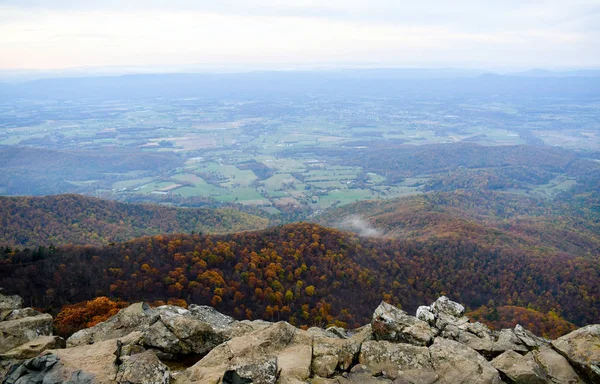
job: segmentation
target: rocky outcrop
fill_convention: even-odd
[[[498,370],[509,382],[525,383],[530,384],[543,384],[548,382],[546,372],[538,363],[532,354],[522,355],[516,352],[509,350],[500,355],[491,362],[492,366]]]
[[[5,353],[0,354],[0,358],[21,360],[28,359],[38,356],[42,352],[51,349],[65,348],[65,340],[58,336],[41,336],[36,339],[16,347]]]
[[[141,333],[135,332],[123,338],[101,341],[88,345],[83,345],[65,349],[45,351],[42,355],[13,366],[3,383],[21,383],[25,384],[46,383],[97,383],[101,384],[116,383],[155,383],[168,384],[170,380],[170,371],[156,356],[152,351],[146,351],[133,347],[137,345],[141,339]]]
[[[545,371],[548,378],[548,382],[555,384],[580,384],[584,382],[580,379],[573,368],[565,358],[549,346],[544,346],[538,350],[534,350],[531,352],[535,360],[544,371]]]
[[[313,373],[318,376],[325,377],[330,377],[336,372],[344,372],[349,370],[357,359],[361,350],[361,347],[366,340],[370,340],[372,336],[371,326],[368,325],[358,330],[349,338],[345,333],[341,336],[331,331],[325,331],[325,336],[321,335],[317,335],[313,336],[312,345],[312,361],[311,368]],[[333,337],[328,336],[333,335]]]
[[[41,336],[48,336],[52,335],[52,316],[48,314],[43,314],[31,308],[22,308],[23,303],[23,299],[18,296],[14,296],[4,295],[0,288],[0,354],[6,353],[17,347],[34,340]]]
[[[0,373],[5,384],[87,383],[127,383],[190,384],[194,383],[313,384],[387,384],[521,383],[586,384],[599,382],[600,326],[588,326],[551,342],[536,336],[520,326],[496,332],[465,317],[463,306],[443,296],[428,306],[420,306],[415,317],[383,301],[374,312],[371,323],[357,330],[311,328],[305,331],[285,322],[237,321],[209,307],[192,305],[187,309],[174,306],[151,307],[142,303],[132,305],[105,322],[75,334],[68,340],[66,349],[53,349],[62,344],[56,337],[41,337],[14,348],[0,357]],[[0,323],[30,319],[40,316],[37,312],[25,311],[18,307],[19,299],[12,298],[7,300],[16,312],[12,319]],[[186,367],[180,364],[195,356]]]
[[[400,309],[383,301],[374,312],[371,325],[372,325],[373,334],[377,340],[385,340],[399,342],[403,342],[416,345],[429,345],[437,334],[436,330],[430,327],[427,322],[420,320],[415,317],[409,315]]]
[[[470,322],[468,318],[464,316],[464,306],[451,301],[445,297],[441,297],[429,306],[420,306],[417,311],[417,317],[428,322],[432,328],[437,329],[441,337],[459,342],[475,350],[488,359],[491,359],[507,351],[515,351],[522,354],[549,344],[549,341],[536,336],[519,325],[512,329],[505,329],[498,332],[492,331],[486,326],[478,322]]]
[[[72,347],[122,337],[132,332],[141,332],[143,336],[141,344],[144,348],[154,350],[160,358],[168,360],[176,360],[185,355],[204,355],[218,345],[234,337],[238,337],[255,330],[263,328],[271,324],[266,322],[240,322],[218,312],[213,307],[192,305],[187,309],[168,305],[152,308],[147,303],[136,303],[122,310],[109,320],[87,329],[82,330],[72,335],[67,341],[67,346]]]
[[[0,322],[0,353],[4,353],[23,344],[36,339],[41,336],[47,336],[52,334],[52,316],[48,314],[39,314],[41,315]]]
[[[240,378],[250,379],[254,383],[276,383],[278,375],[288,382],[295,380],[301,381],[309,378],[311,370],[312,350],[312,338],[304,331],[298,329],[285,322],[279,322],[268,327],[228,341],[215,348],[205,357],[186,372],[186,379],[192,383],[218,383],[228,371],[235,371]]]
[[[23,299],[17,295],[6,295],[3,289],[0,287],[0,313],[6,311],[10,311],[22,308],[24,303]],[[4,320],[1,317],[0,320]]]
[[[435,372],[441,377],[436,382],[445,383],[482,383],[498,384],[502,382],[496,369],[481,355],[474,350],[458,342],[451,340],[438,337],[430,348],[431,357]]]
[[[146,351],[141,353],[130,356],[122,357],[122,363],[119,367],[115,380],[120,383],[143,384],[147,383],[166,384],[170,384],[170,372],[167,366],[162,363],[152,351]]]
[[[135,331],[145,331],[160,318],[158,310],[150,307],[147,303],[136,303],[120,311],[114,316],[108,320],[90,328],[81,330],[77,332],[67,339],[67,346],[72,347],[90,344],[100,341],[114,339],[125,336]]]
[[[590,381],[596,383],[600,383],[600,324],[586,326],[574,331],[556,340],[552,341],[552,346],[561,354],[580,372]]]
[[[404,380],[409,382],[424,376],[437,379],[438,377],[435,373],[431,359],[430,351],[427,347],[421,346],[416,346],[404,343],[393,343],[386,341],[365,341],[362,345],[359,359],[359,363],[373,376],[379,377],[379,376],[393,380],[399,377]]]

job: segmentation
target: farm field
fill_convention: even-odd
[[[257,207],[269,213],[277,214],[284,208],[317,211],[362,200],[385,199],[424,193],[430,181],[444,175],[407,173],[393,176],[388,171],[404,165],[391,160],[387,168],[377,168],[360,160],[376,143],[396,146],[401,153],[404,148],[438,145],[467,145],[500,146],[545,144],[586,151],[598,149],[598,128],[593,122],[595,104],[564,100],[559,110],[554,99],[518,103],[512,100],[450,99],[443,103],[423,98],[364,98],[335,100],[324,97],[306,98],[295,96],[291,100],[273,99],[215,99],[187,98],[122,100],[88,99],[53,101],[12,100],[0,103],[0,146],[43,148],[58,153],[58,157],[72,153],[117,155],[116,165],[90,174],[39,176],[43,180],[27,189],[32,194],[39,194],[72,191],[126,201],[155,201],[185,206],[188,200],[198,199],[215,205],[231,203]],[[576,179],[568,177],[514,189],[518,193],[532,193],[549,196],[576,186]],[[134,169],[120,169],[121,165],[138,158],[158,155],[170,160],[163,166],[141,165]],[[48,188],[55,178],[67,180],[66,184]],[[0,186],[3,193],[11,194],[11,186]],[[395,156],[389,151],[381,157]]]

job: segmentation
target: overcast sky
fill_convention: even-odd
[[[0,69],[52,69],[114,66],[137,67],[170,67],[193,65],[209,68],[229,67],[280,68],[334,66],[429,67],[455,67],[500,70],[539,68],[559,69],[600,68],[600,0],[497,1],[469,0],[464,1],[400,0],[127,0],[72,1],[51,0],[0,0]]]

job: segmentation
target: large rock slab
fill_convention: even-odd
[[[8,374],[4,379],[3,384],[35,384],[50,383],[48,384],[61,383],[64,381],[60,372],[61,364],[57,356],[50,354],[30,359],[25,361],[19,365],[13,366]]]
[[[69,347],[90,344],[95,342],[123,337],[132,332],[143,332],[143,343],[145,347],[156,349],[161,358],[169,360],[175,360],[181,355],[192,354],[205,355],[213,348],[232,337],[242,335],[264,326],[262,323],[248,322],[238,322],[227,316],[223,315],[209,307],[192,305],[190,310],[175,306],[168,305],[155,308],[151,308],[145,303],[136,303],[124,309],[108,320],[93,327],[79,331],[66,340]]]
[[[85,345],[64,349],[47,351],[46,353],[55,355],[60,361],[61,365],[58,370],[58,374],[63,381],[68,381],[74,373],[81,371],[85,373],[86,377],[90,377],[92,383],[114,383],[118,371],[117,360],[119,353],[119,346],[117,340],[100,341],[90,345]]]
[[[135,332],[123,338],[96,342],[92,344],[57,350],[46,350],[42,355],[13,366],[5,381],[6,383],[25,384],[56,384],[64,382],[86,384],[149,383],[157,383],[164,384],[169,383],[170,375],[168,368],[161,363],[151,351],[145,351],[138,346],[142,336],[140,332]]]
[[[462,329],[458,328],[455,331],[456,337],[453,339],[475,350],[487,358],[492,356],[492,352],[495,341],[495,339],[492,333],[487,326],[478,322],[474,323],[466,323]],[[446,334],[448,332],[442,332],[442,335]]]
[[[312,360],[311,369],[314,374],[321,377],[329,377],[336,372],[343,372],[349,370],[358,357],[362,345],[364,341],[370,339],[372,335],[370,326],[366,326],[359,330],[349,338],[327,337],[333,333],[326,331],[321,334],[316,334],[313,330],[312,353]],[[347,333],[343,334],[347,337]]]
[[[65,340],[58,336],[41,336],[29,342],[28,342],[0,355],[0,358],[7,359],[25,360],[33,358],[39,355],[40,353],[49,349],[65,348]]]
[[[12,310],[11,311],[6,313],[6,315],[3,320],[4,321],[15,320],[30,317],[42,315],[42,313],[32,308],[27,307],[29,308],[16,309]]]
[[[157,349],[161,352],[162,358],[169,360],[174,359],[176,355],[187,349],[183,343],[168,329],[164,323],[159,321],[151,325],[144,333],[143,331],[142,345],[147,348]]]
[[[212,307],[208,306],[191,304],[188,308],[189,312],[194,318],[198,320],[209,324],[213,327],[217,329],[226,329],[238,322],[231,317],[223,314]]]
[[[546,372],[549,383],[558,384],[583,384],[584,382],[577,374],[573,368],[565,358],[550,347],[548,346],[544,346],[537,350],[530,352],[533,356],[535,360]]]
[[[16,295],[5,295],[3,290],[4,289],[0,288],[0,311],[11,310],[19,309],[23,307],[24,300],[20,296]]]
[[[170,371],[157,357],[152,351],[145,351],[145,352],[122,358],[122,364],[119,366],[116,378],[117,383],[142,384],[170,384]]]
[[[216,383],[223,380],[224,375],[229,371],[235,371],[238,376],[244,379],[251,379],[254,384],[267,383],[276,383],[278,370],[280,380],[289,381],[293,379],[306,381],[310,374],[310,367],[312,355],[312,338],[307,333],[296,328],[285,322],[279,322],[268,327],[230,340],[216,347],[201,360],[186,371],[186,379],[193,383]]]
[[[175,316],[166,316],[161,312],[161,321],[172,334],[178,339],[182,350],[178,353],[186,354],[193,353],[203,355],[207,353],[215,347],[227,340],[222,334],[218,332],[208,323],[194,319],[190,316],[179,315]]]
[[[465,308],[460,304],[450,300],[445,296],[441,296],[430,306],[431,310],[436,317],[443,314],[459,318],[463,316],[465,312]]]
[[[41,314],[37,316],[21,318],[13,320],[5,321],[0,322],[0,353],[4,353],[23,344],[36,339],[41,336],[48,336],[52,334],[52,316],[48,314]]]
[[[491,365],[495,368],[511,382],[519,384],[543,384],[547,383],[547,372],[540,366],[531,353],[524,356],[512,351],[506,351],[491,361]]]
[[[77,332],[67,339],[67,346],[71,347],[90,344],[100,341],[109,340],[123,337],[135,331],[145,331],[160,318],[159,312],[155,309],[150,307],[147,303],[136,303],[119,311],[117,314],[106,321],[98,324],[93,327],[81,330]]]
[[[518,323],[513,330],[514,335],[521,341],[521,343],[531,350],[541,348],[550,345],[550,340],[545,339],[537,336],[528,330],[523,327]]]
[[[552,346],[561,354],[569,360],[569,361],[577,370],[585,375],[589,381],[596,383],[600,383],[600,324],[589,325],[574,331],[556,340],[552,341]]]
[[[26,361],[14,367],[6,378],[4,384],[56,384],[65,382],[87,384],[116,384],[115,380],[117,371],[116,361],[117,342],[115,340],[100,342],[90,346],[81,346],[66,350],[61,350],[58,355],[50,351],[43,355]]]
[[[429,348],[434,369],[439,378],[436,383],[443,384],[482,384],[486,383],[493,384],[498,384],[502,383],[498,371],[484,358],[474,350],[460,343],[439,337],[437,337],[434,342]]]
[[[410,383],[427,377],[434,381],[438,378],[434,370],[429,349],[423,346],[416,346],[404,343],[393,343],[385,341],[365,341],[362,345],[359,358],[359,363],[373,376],[382,376],[391,379],[399,378]]]
[[[497,334],[497,338],[496,342],[492,345],[492,352],[499,355],[507,351],[514,351],[522,353],[527,353],[529,349],[521,340],[515,333],[513,329],[503,329]]]
[[[407,343],[415,345],[426,346],[431,343],[437,332],[429,326],[426,322],[409,315],[400,309],[385,302],[381,302],[373,314],[371,325],[373,334],[375,339]]]

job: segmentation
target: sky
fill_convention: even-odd
[[[77,0],[0,0],[0,70],[36,69],[41,70],[124,67],[137,68],[261,68],[276,69],[336,67],[409,67],[438,68],[445,67],[502,70],[522,70],[534,68],[559,69],[600,69],[600,0],[495,1],[475,0],[456,1],[352,0],[106,0],[97,1]]]

